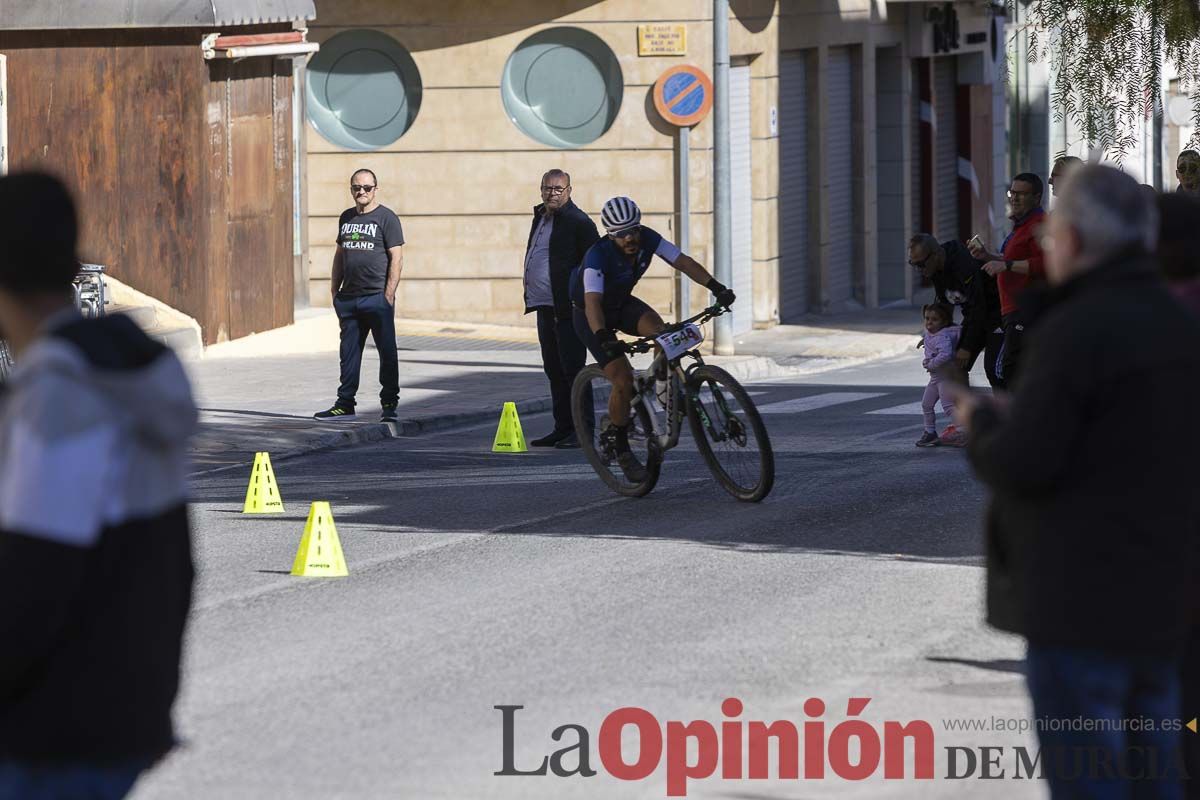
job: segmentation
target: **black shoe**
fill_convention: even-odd
[[[557,443],[572,435],[570,431],[553,430],[550,434],[532,441],[528,443],[535,447],[549,447],[556,446]]]
[[[938,446],[942,443],[939,437],[935,432],[925,432],[919,440],[915,443],[917,447],[933,447]]]
[[[397,404],[394,403],[390,404],[382,404],[381,423],[398,422],[397,408]]]
[[[355,408],[336,404],[328,409],[314,414],[314,419],[325,421],[347,421],[356,419]]]
[[[554,445],[556,449],[579,449],[581,445],[575,432],[571,431]]]
[[[639,484],[643,482],[648,478],[648,474],[645,468],[630,450],[625,450],[617,453],[617,461],[627,480],[633,484]]]

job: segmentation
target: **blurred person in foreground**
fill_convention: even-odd
[[[1200,493],[1195,491],[1194,458],[1200,447],[1200,324],[1170,296],[1149,253],[1157,237],[1157,213],[1133,178],[1109,167],[1084,166],[1065,183],[1046,235],[1048,291],[1028,296],[1028,308],[1037,319],[1022,380],[1013,395],[990,399],[963,393],[956,402],[960,425],[969,431],[968,458],[992,495],[987,518],[987,598],[989,623],[1027,638],[1026,676],[1037,720],[1094,719],[1092,731],[1042,727],[1038,732],[1053,798],[1182,798],[1179,732],[1127,725],[1132,719],[1178,720],[1179,664],[1194,604],[1200,537]],[[1074,777],[1073,760],[1097,753],[1114,765],[1114,774],[1092,769]],[[1131,794],[1128,779],[1142,771],[1149,777]]]
[[[193,571],[185,497],[186,445],[198,416],[182,366],[170,350],[146,337],[125,315],[83,321],[73,308],[71,284],[76,271],[77,220],[73,202],[61,182],[42,174],[19,174],[0,178],[0,333],[10,344],[16,364],[0,401],[0,798],[87,798],[97,800],[125,797],[139,776],[175,744],[170,711],[178,689],[182,638],[191,598]]]
[[[1159,197],[1160,227],[1158,254],[1163,273],[1173,294],[1200,320],[1200,198],[1182,193],[1167,193]],[[1194,593],[1192,625],[1181,670],[1182,689],[1181,718],[1184,722],[1200,717],[1200,593]],[[1185,762],[1190,778],[1187,789],[1187,800],[1200,800],[1200,735],[1185,728],[1182,734]]]
[[[1159,258],[1163,273],[1173,294],[1187,307],[1200,315],[1200,197],[1181,193],[1167,193],[1158,198],[1160,221]]]

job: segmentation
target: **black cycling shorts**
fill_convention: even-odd
[[[615,309],[605,308],[605,327],[638,337],[638,323],[644,314],[654,310],[647,304],[638,298],[631,296]],[[583,309],[573,305],[573,326],[580,339],[602,368],[614,360],[605,354],[591,328]]]

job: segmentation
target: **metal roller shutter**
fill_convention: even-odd
[[[827,167],[829,183],[829,284],[824,293],[828,302],[834,310],[852,298],[855,245],[853,129],[853,93],[851,57],[848,47],[829,48],[827,86],[828,98]]]
[[[732,306],[732,322],[734,335],[751,330],[753,321],[752,271],[753,267],[752,242],[753,209],[752,194],[750,71],[749,66],[731,66],[730,71],[730,158],[732,190],[731,236],[732,256],[732,287],[739,300]]]
[[[924,232],[922,220],[922,198],[921,193],[923,164],[921,142],[921,131],[920,64],[914,59],[911,69],[912,78],[911,131],[911,233]]]
[[[958,157],[956,134],[956,57],[942,57],[934,60],[934,98],[936,123],[935,144],[936,177],[935,210],[936,235],[940,242],[958,238],[957,163]]]
[[[808,96],[806,58],[800,51],[783,53],[780,64],[779,219],[779,252],[780,318],[782,322],[791,321],[808,311],[809,233],[808,199],[809,195],[808,148]]]

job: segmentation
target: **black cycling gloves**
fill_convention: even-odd
[[[614,331],[608,328],[603,328],[595,331],[595,336],[602,351],[608,356],[614,358],[623,354],[623,348]]]
[[[728,308],[734,303],[736,296],[734,292],[719,282],[715,278],[712,278],[706,283],[706,287],[716,298],[717,303],[723,307]]]

